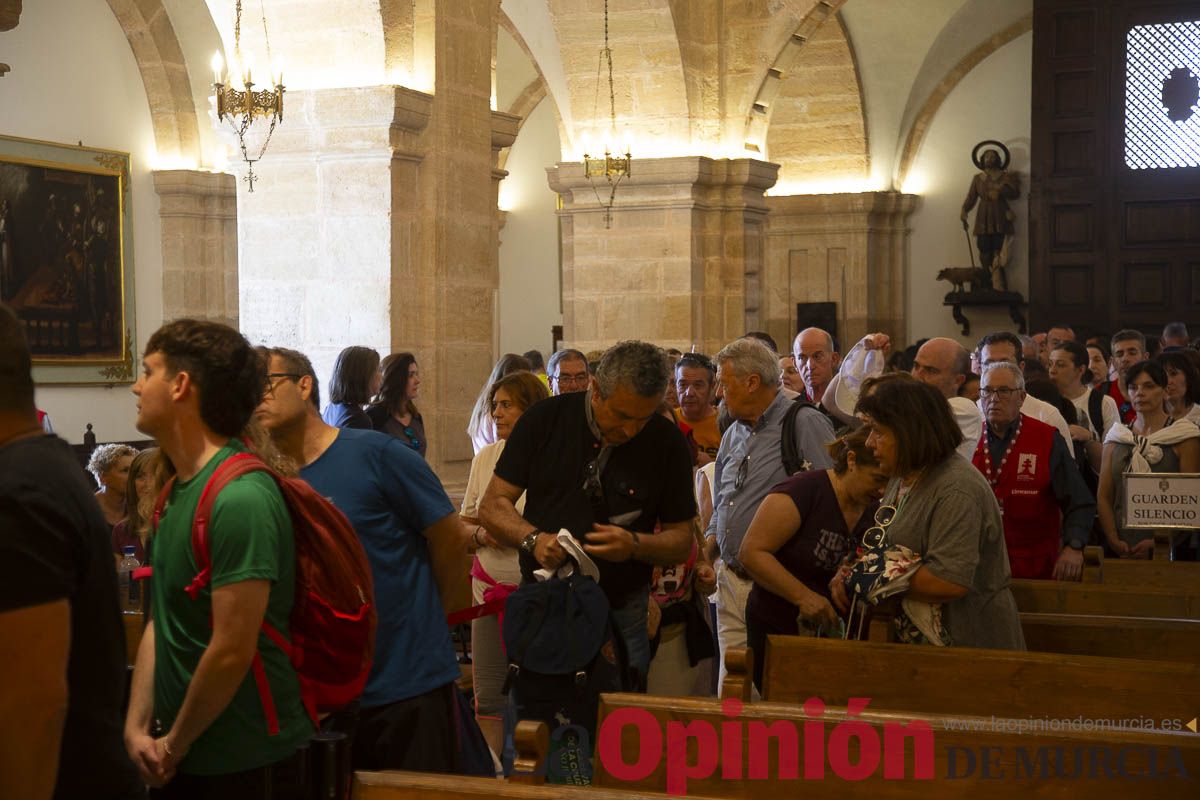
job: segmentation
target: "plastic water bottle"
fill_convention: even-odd
[[[119,581],[119,600],[122,611],[129,612],[140,612],[142,607],[139,582],[133,579],[132,572],[142,566],[135,556],[136,548],[132,546],[124,546],[123,551],[123,557],[118,567]]]

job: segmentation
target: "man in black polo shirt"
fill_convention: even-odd
[[[480,507],[482,521],[494,538],[519,549],[523,581],[532,582],[537,568],[557,569],[568,556],[554,537],[561,528],[570,531],[598,565],[600,580],[634,669],[643,680],[648,671],[650,656],[646,625],[649,584],[653,565],[673,565],[687,560],[696,510],[691,483],[691,456],[685,439],[676,426],[657,413],[671,371],[662,350],[648,343],[625,340],[606,352],[586,392],[561,395],[537,403],[524,413],[512,431]],[[524,519],[516,510],[515,502],[525,493]]]

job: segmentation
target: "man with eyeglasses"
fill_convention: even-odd
[[[310,361],[303,353],[283,348],[258,348],[268,367],[266,390],[255,414],[280,451],[300,465],[300,475],[347,516],[362,542],[371,567],[378,618],[374,662],[357,711],[339,712],[332,724],[336,730],[353,734],[353,769],[413,769],[445,773],[456,772],[455,683],[460,674],[445,615],[452,591],[461,577],[463,546],[458,515],[426,461],[402,440],[378,431],[333,427],[324,422],[319,411],[320,386]]]
[[[1082,564],[1082,550],[1089,538],[1097,508],[1070,451],[1051,426],[1020,412],[1026,396],[1024,375],[1018,366],[1007,361],[997,361],[985,366],[981,381],[981,403],[985,413],[985,432],[971,461],[990,483],[1001,509],[1006,544],[1013,578],[1080,580]]]
[[[718,629],[720,652],[720,682],[725,676],[724,655],[729,648],[746,647],[746,604],[753,582],[737,558],[744,536],[763,498],[775,486],[789,476],[783,462],[782,438],[785,418],[794,402],[782,393],[777,355],[757,339],[743,338],[728,344],[714,359],[727,413],[736,421],[724,433],[716,460],[713,512],[706,535],[706,553],[710,561],[716,561]],[[827,417],[808,404],[795,409],[795,444],[800,458],[812,469],[825,469],[833,465],[824,445],[835,438],[833,427]]]
[[[1021,338],[1010,332],[1002,331],[987,334],[978,341],[977,350],[981,370],[986,369],[989,364],[1001,362],[1011,363],[1023,370],[1025,358],[1023,354]],[[1024,398],[1019,410],[1022,414],[1048,424],[1057,429],[1068,451],[1072,451],[1073,447],[1069,426],[1061,413],[1054,406],[1023,392]],[[979,404],[980,410],[986,414],[982,399]]]
[[[651,655],[646,623],[653,565],[672,566],[688,559],[695,513],[690,451],[679,429],[658,413],[670,375],[666,355],[660,348],[642,341],[623,341],[606,351],[585,392],[560,395],[537,403],[522,414],[511,433],[480,505],[480,519],[493,538],[518,550],[523,581],[533,584],[538,568],[556,571],[568,557],[557,538],[565,529],[595,561],[614,620],[639,681],[647,676]],[[516,511],[516,501],[525,493],[524,517]]]
[[[550,358],[546,370],[552,395],[586,391],[590,375],[586,356],[580,351],[572,349],[564,349],[555,352]]]
[[[676,423],[682,432],[695,443],[697,455],[696,466],[702,466],[712,461],[718,452],[721,437],[717,424],[717,412],[712,403],[712,397],[715,387],[715,367],[707,356],[696,353],[686,353],[681,355],[674,368],[674,379],[679,406],[671,410]]]

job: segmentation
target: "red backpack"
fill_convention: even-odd
[[[192,550],[200,571],[185,590],[194,601],[212,578],[208,524],[217,495],[230,482],[250,472],[267,472],[277,483],[293,522],[296,564],[294,604],[290,619],[291,642],[264,620],[261,630],[287,654],[298,675],[302,701],[315,726],[319,713],[340,708],[361,696],[372,664],[376,615],[369,562],[349,519],[303,480],[281,476],[252,453],[237,453],[221,463],[205,485],[197,506],[192,527]],[[277,714],[260,655],[256,651],[252,669],[271,736],[279,733]],[[165,502],[174,484],[173,478],[161,492],[154,511],[153,524],[157,530]]]

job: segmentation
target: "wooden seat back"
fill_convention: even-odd
[[[489,800],[493,797],[514,800],[667,800],[665,795],[650,793],[582,787],[550,785],[531,785],[488,778],[396,771],[381,772],[355,772],[352,800]]]
[[[1082,714],[1095,719],[1170,719],[1191,708],[1200,709],[1200,663],[1181,663],[1040,653],[834,640],[805,637],[770,636],[766,646],[762,695],[769,702],[798,703],[817,696],[830,705],[845,706],[852,697],[870,697],[871,709],[1001,717],[1074,718]]]
[[[1030,651],[1137,659],[1174,661],[1193,664],[1200,663],[1200,621],[1187,619],[1162,619],[1121,616],[1097,616],[1062,614],[1020,613],[1021,621],[1027,647]]]
[[[1084,564],[1081,582],[1173,591],[1189,594],[1200,593],[1200,563],[1186,562],[1173,562],[1164,560],[1104,559],[1102,547],[1087,547],[1084,551]]]
[[[1080,583],[1042,580],[1014,579],[1010,587],[1020,612],[1168,618],[1179,619],[1200,619],[1200,584],[1192,594],[1174,590],[1139,586],[1101,583]]]

